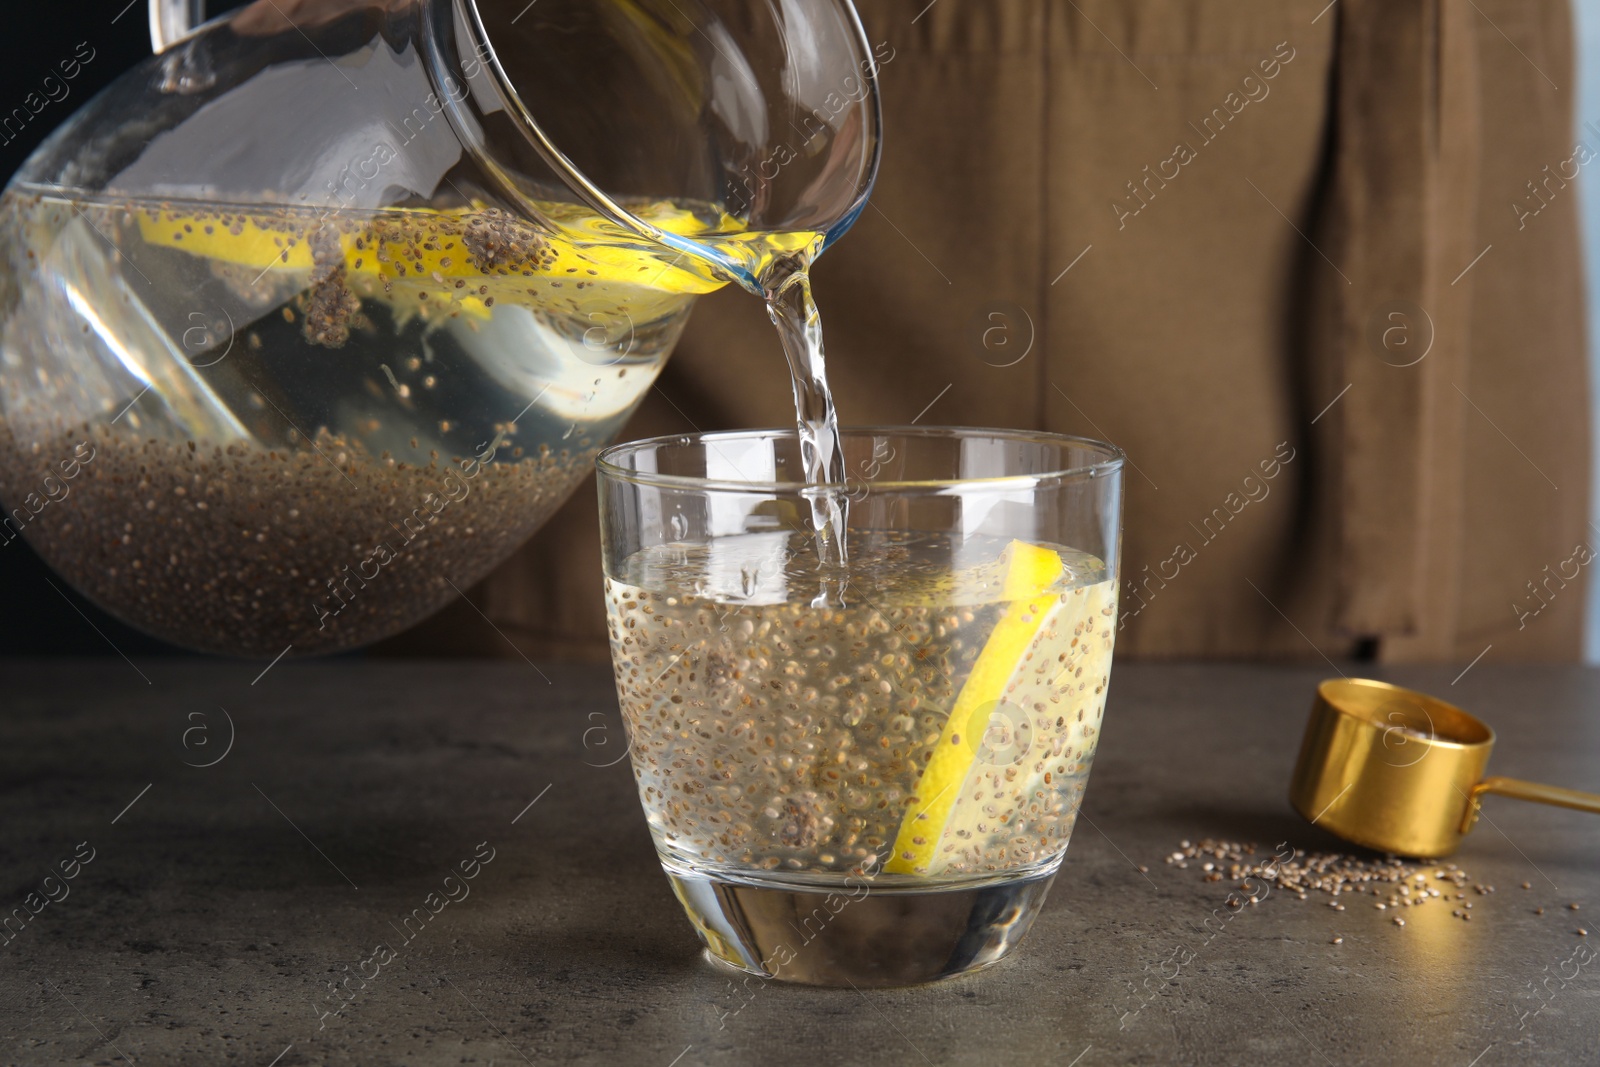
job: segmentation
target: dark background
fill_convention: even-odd
[[[31,93],[41,93],[45,78],[60,75],[59,61],[71,58],[84,42],[95,52],[71,83],[68,97],[49,104],[10,142],[0,146],[0,172],[7,180],[50,133],[93,96],[150,54],[148,0],[52,0],[27,6],[26,14],[0,46],[0,112],[8,112]],[[126,627],[79,596],[49,570],[20,538],[0,548],[0,655],[37,654],[110,655],[109,641],[128,654],[161,654],[179,650]],[[213,1],[207,13],[217,13],[241,4]]]

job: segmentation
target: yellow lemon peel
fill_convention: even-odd
[[[1002,597],[1008,604],[972,667],[920,779],[894,843],[893,854],[883,867],[886,873],[925,874],[931,871],[937,849],[975,763],[991,716],[1026,653],[1048,621],[1059,597],[1047,592],[1063,575],[1066,568],[1056,551],[1015,540],[1008,547]]]
[[[644,244],[642,238],[578,213],[571,205],[549,205],[547,213],[558,225],[548,229],[485,214],[483,204],[455,209],[394,209],[381,212],[372,223],[354,225],[335,216],[333,237],[339,242],[339,260],[353,283],[370,291],[375,283],[469,281],[492,288],[513,289],[532,278],[586,285],[630,285],[675,294],[702,294],[722,287],[727,281],[695,258]],[[145,243],[260,272],[308,272],[318,265],[330,267],[333,256],[315,252],[307,235],[324,225],[320,220],[245,208],[197,210],[167,205],[137,208],[133,214]],[[816,243],[816,233],[762,233],[745,230],[743,222],[725,214],[714,224],[684,208],[661,201],[637,209],[642,219],[665,232],[702,241],[740,260],[767,258]],[[514,260],[486,266],[469,245],[470,226],[497,218],[506,220],[504,233],[523,241]]]

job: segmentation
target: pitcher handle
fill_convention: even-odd
[[[150,30],[153,49],[158,53],[188,36],[205,21],[205,0],[150,0]]]

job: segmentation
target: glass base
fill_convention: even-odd
[[[990,879],[929,886],[886,885],[853,876],[833,885],[816,884],[740,872],[739,876],[699,871],[664,860],[664,871],[713,959],[764,978],[817,986],[870,988],[917,985],[983,969],[1001,960],[1022,940],[1043,904],[1060,862],[1059,857],[1046,864]]]

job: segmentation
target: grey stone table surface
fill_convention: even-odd
[[[1409,908],[1404,929],[1365,903],[1342,912],[1281,892],[1205,928],[1230,888],[1164,862],[1183,838],[1221,837],[1314,851],[1340,847],[1289,810],[1284,794],[1314,685],[1326,671],[1286,667],[1119,664],[1080,826],[1044,912],[1015,957],[984,973],[905,991],[833,991],[738,980],[707,962],[657,866],[632,783],[609,673],[597,667],[349,660],[259,668],[259,664],[114,660],[0,662],[0,914],[13,915],[0,956],[0,1062],[26,1064],[644,1064],[1225,1064],[1590,1064],[1600,1061],[1600,971],[1575,929],[1600,919],[1600,818],[1494,798],[1455,862],[1498,892],[1477,897],[1470,924],[1441,907]],[[1494,771],[1600,791],[1600,671],[1478,665],[1452,686],[1455,669],[1392,670],[1383,676],[1452,697],[1499,729]],[[438,913],[418,932],[400,924],[425,902]],[[444,879],[465,860],[476,877],[449,887]]]

